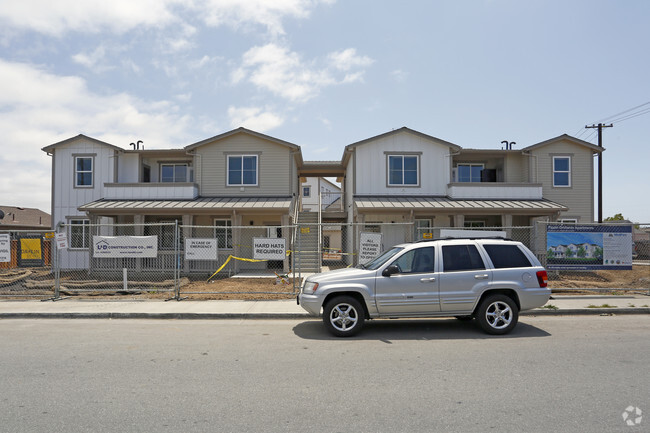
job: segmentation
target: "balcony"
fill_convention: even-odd
[[[538,183],[515,183],[493,182],[464,182],[462,183],[451,183],[447,185],[448,196],[453,199],[474,199],[507,200],[537,200],[542,199],[542,184]]]
[[[166,183],[104,183],[104,199],[132,200],[136,199],[145,200],[161,200],[166,199],[170,200],[185,199],[195,199],[198,195],[198,185],[194,183]]]

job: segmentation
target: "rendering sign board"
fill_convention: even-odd
[[[597,270],[601,269],[622,270],[632,270],[632,226],[621,224],[605,225],[552,224],[547,226],[547,269],[552,270]]]
[[[42,240],[41,235],[26,235],[19,238],[19,248],[20,248],[18,260],[19,267],[39,267],[44,265],[43,255]]]
[[[157,257],[157,245],[158,241],[157,236],[93,236],[93,257],[102,258],[153,258]]]

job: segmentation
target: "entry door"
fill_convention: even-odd
[[[438,274],[434,272],[434,247],[423,247],[408,251],[397,258],[390,264],[399,266],[400,272],[387,277],[380,274],[376,277],[376,301],[378,310],[381,315],[424,315],[441,311],[438,290]]]

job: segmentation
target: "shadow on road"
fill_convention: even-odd
[[[500,336],[488,335],[483,332],[475,321],[461,321],[454,319],[405,319],[399,320],[377,319],[368,322],[357,336],[344,339],[347,340],[369,340],[382,341],[388,344],[396,340],[429,340],[500,339],[546,337],[552,335],[547,332],[534,326],[525,323],[519,322],[513,331],[506,335]],[[321,320],[311,320],[300,323],[293,328],[295,335],[303,339],[316,340],[330,340],[341,341],[342,339],[331,335],[325,328]]]

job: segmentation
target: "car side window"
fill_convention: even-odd
[[[481,257],[475,245],[448,245],[442,247],[443,259],[443,270],[446,272],[473,270],[481,270],[486,268]]]
[[[434,247],[424,247],[408,251],[391,264],[399,266],[400,273],[429,273],[434,271]]]
[[[521,249],[516,245],[492,245],[486,244],[484,247],[495,268],[509,268],[530,267],[532,266],[529,260]]]

